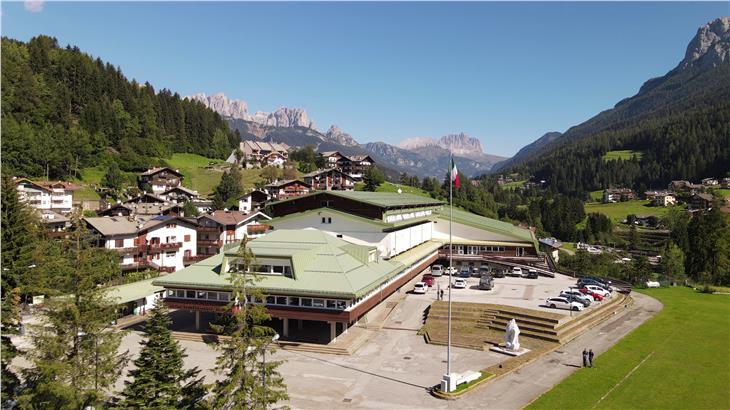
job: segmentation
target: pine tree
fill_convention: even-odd
[[[18,354],[18,350],[11,341],[9,335],[18,333],[20,325],[19,305],[20,297],[19,290],[16,288],[4,295],[2,299],[1,328],[0,343],[1,341],[1,373],[2,381],[0,384],[0,406],[3,408],[10,408],[9,404],[15,400],[17,388],[20,386],[20,381],[17,375],[10,367],[11,362]]]
[[[109,389],[118,378],[127,360],[127,353],[119,354],[118,350],[123,334],[111,325],[116,317],[116,303],[100,285],[118,273],[118,256],[108,251],[96,247],[77,214],[72,217],[75,230],[71,239],[64,241],[65,266],[60,267],[67,275],[57,279],[57,288],[68,290],[67,295],[47,299],[44,303],[44,314],[39,317],[41,323],[31,326],[33,346],[25,355],[32,364],[23,371],[25,383],[18,399],[20,408],[82,408],[101,405],[105,402]]]
[[[242,187],[241,183],[242,177],[240,172],[237,167],[233,167],[228,172],[224,173],[219,184],[214,191],[213,204],[214,209],[222,209],[227,207],[231,201],[237,198],[242,192]]]
[[[369,166],[365,171],[363,176],[363,180],[365,184],[365,190],[373,192],[385,181],[385,176],[381,170],[374,166]]]
[[[216,409],[265,409],[279,401],[288,399],[286,388],[282,377],[277,370],[281,362],[267,359],[265,367],[258,356],[274,352],[271,336],[275,335],[274,330],[264,324],[270,317],[264,304],[255,301],[264,301],[265,297],[254,285],[259,278],[254,272],[254,256],[247,245],[248,239],[244,237],[235,260],[231,262],[230,276],[232,295],[232,301],[227,307],[233,319],[226,326],[210,324],[217,333],[226,333],[229,337],[217,346],[221,352],[216,361],[216,372],[224,376],[213,387],[211,405]]]
[[[122,395],[123,399],[117,407],[124,408],[173,409],[178,408],[190,409],[203,407],[203,400],[207,392],[203,382],[203,378],[199,376],[200,371],[196,368],[185,370],[183,360],[187,356],[177,341],[173,340],[170,328],[171,321],[168,315],[168,311],[162,299],[158,298],[144,329],[145,340],[140,343],[142,347],[139,357],[133,361],[136,369],[129,371],[132,381],[127,383]]]
[[[109,189],[112,197],[116,199],[120,196],[123,188],[124,182],[124,177],[117,163],[116,162],[112,162],[107,172],[104,176],[101,181],[101,185]]]
[[[37,219],[28,206],[20,201],[14,181],[8,177],[3,177],[0,195],[1,213],[2,261],[2,298],[9,291],[17,287],[23,287],[30,280],[29,269],[35,265],[34,254],[38,234]]]
[[[186,201],[183,206],[183,210],[185,218],[186,217],[191,217],[198,216],[200,212],[199,211],[197,207],[190,201]]]

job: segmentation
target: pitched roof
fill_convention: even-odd
[[[346,198],[384,208],[395,208],[404,207],[425,206],[444,205],[443,201],[438,200],[428,197],[407,193],[385,192],[351,191],[328,191],[329,194]]]
[[[72,190],[70,191],[78,190],[80,187],[77,185],[70,182],[62,181],[32,181],[26,178],[19,178],[14,181],[16,185],[23,183],[28,183],[33,185],[41,189],[46,190],[50,190],[56,188],[61,188],[65,190]]]
[[[109,287],[105,297],[113,300],[117,304],[123,304],[141,299],[152,295],[165,289],[161,286],[152,285],[156,278],[120,285]]]
[[[304,185],[308,187],[311,187],[311,185],[304,182],[300,180],[280,180],[267,184],[266,187],[276,188],[280,188],[294,183],[298,183]]]
[[[536,239],[530,230],[518,227],[509,223],[478,215],[459,209],[453,208],[453,221],[462,224],[476,228],[509,236],[521,241],[533,243],[537,247]],[[443,208],[436,211],[442,221],[448,221],[449,217],[449,209]]]
[[[319,169],[308,173],[303,175],[303,178],[308,178],[315,177],[322,174],[330,173],[330,172],[334,173],[338,173],[344,175],[349,178],[352,179],[350,175],[343,172],[337,169],[333,168],[329,168],[327,169]]]
[[[143,172],[139,173],[139,175],[144,176],[154,175],[163,171],[167,171],[171,173],[175,174],[179,176],[184,176],[179,171],[168,167],[153,167]]]
[[[196,226],[197,222],[182,217],[162,215],[158,215],[150,219],[143,224],[139,229],[139,233],[142,233],[158,227],[158,226],[165,225],[171,223],[176,223],[180,222],[187,225]]]
[[[284,294],[340,297],[349,298],[362,296],[405,269],[406,264],[397,260],[379,260],[375,262],[368,262],[368,255],[375,247],[355,245],[314,229],[303,230],[278,230],[248,243],[250,248],[256,257],[273,257],[291,259],[293,273],[291,277],[280,275],[258,275],[262,279],[254,285],[269,294]],[[236,247],[227,253],[219,254],[177,272],[158,278],[153,284],[169,287],[183,287],[219,289],[230,288],[229,273],[219,273],[224,258],[235,258]],[[441,244],[421,248],[421,254],[430,253]]]
[[[192,196],[198,196],[198,192],[187,188],[182,186],[178,186],[169,189],[161,194],[161,195],[165,195],[171,192],[176,191],[181,191],[188,194]]]
[[[229,211],[217,210],[208,214],[199,215],[198,219],[203,218],[208,218],[222,225],[237,225],[245,222],[257,215],[260,215],[268,219],[272,219],[268,216],[260,211],[257,211],[246,213],[239,211]]]
[[[242,195],[236,199],[242,199],[252,195],[255,193],[262,194],[260,195],[265,195],[267,198],[271,196],[270,195],[263,191],[258,189],[255,189],[251,191]]]
[[[332,156],[336,154],[342,156],[344,155],[337,151],[324,151],[319,154],[325,157],[327,157]]]
[[[58,223],[63,223],[71,221],[69,218],[59,213],[49,210],[41,210],[37,213],[39,213],[41,218],[39,222],[47,224]]]
[[[242,150],[246,153],[251,153],[254,151],[270,151],[286,153],[289,147],[285,144],[260,141],[255,141],[247,140],[242,142]]]
[[[139,203],[139,201],[147,200],[151,200],[158,203],[165,203],[167,200],[157,195],[152,194],[147,192],[144,193],[131,198],[130,198],[123,202],[125,204],[135,203]]]
[[[138,229],[138,224],[134,221],[130,220],[126,217],[88,217],[83,219],[94,229],[104,236],[125,235],[135,234]]]

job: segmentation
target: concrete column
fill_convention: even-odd
[[[288,337],[289,335],[289,320],[288,318],[284,318],[282,319],[283,325],[283,329],[282,334],[284,337]]]
[[[342,322],[342,329],[343,329],[342,333],[345,334],[347,333],[348,329],[348,322]]]
[[[195,329],[199,331],[200,329],[200,311],[195,311]]]
[[[329,322],[330,326],[330,336],[331,342],[336,342],[337,331],[336,326],[337,322],[331,321],[333,322]]]
[[[303,320],[301,319],[297,319],[297,328],[298,330],[302,330],[303,328]]]

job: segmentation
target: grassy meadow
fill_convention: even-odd
[[[636,158],[640,160],[644,154],[640,151],[626,150],[617,150],[615,151],[609,151],[602,157],[603,161],[607,162],[613,160],[629,160],[636,156]]]
[[[657,315],[635,330],[606,352],[595,359],[596,369],[580,369],[531,404],[528,409],[589,409],[596,408],[631,409],[729,409],[730,403],[730,296],[699,293],[686,287],[640,290],[644,293],[661,301],[665,307]]]
[[[652,215],[662,217],[668,213],[669,207],[661,207],[649,206],[650,202],[645,200],[631,200],[631,201],[612,203],[586,203],[584,209],[586,214],[593,213],[601,213],[609,217],[615,222],[620,222],[624,220],[626,216],[631,214],[640,215]]]
[[[217,165],[221,165],[226,163],[222,160],[209,158],[195,154],[185,153],[174,153],[171,158],[164,160],[170,168],[177,169],[184,174],[183,186],[197,191],[200,195],[205,196],[211,194],[215,188],[219,183],[223,173],[220,169],[209,168],[210,164]]]

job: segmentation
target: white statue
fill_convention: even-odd
[[[520,350],[520,346],[518,338],[520,331],[515,320],[513,318],[508,324],[506,328],[505,341],[505,345],[506,349],[514,351]]]

